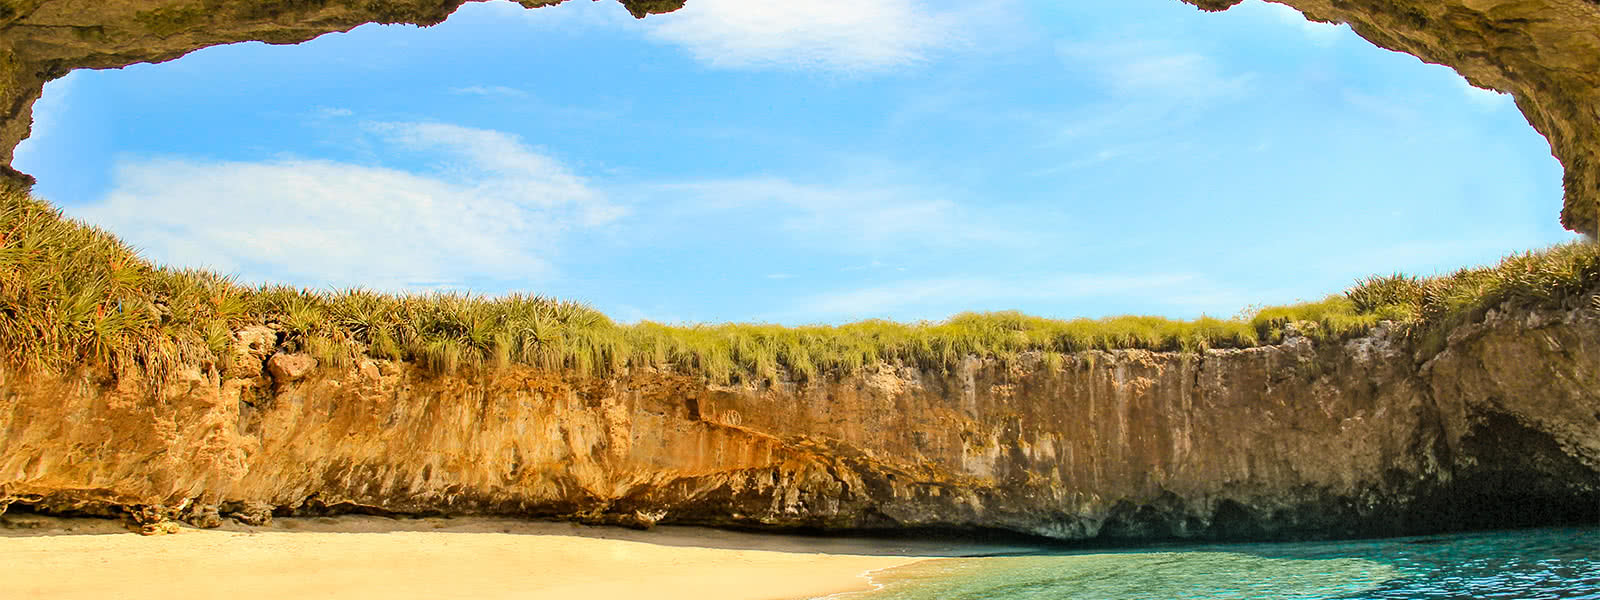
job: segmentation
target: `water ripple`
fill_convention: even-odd
[[[1129,598],[1156,598],[1178,600],[1239,600],[1263,598],[1294,600],[1455,600],[1459,599],[1600,600],[1600,528],[1568,528],[1512,531],[1401,539],[1289,544],[1216,545],[1164,549],[1160,552],[1058,553],[1027,556],[934,560],[880,573],[878,591],[849,597],[853,600],[1119,600]]]

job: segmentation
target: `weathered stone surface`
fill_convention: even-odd
[[[1412,54],[1426,61],[1450,66],[1479,86],[1511,93],[1533,127],[1549,139],[1555,156],[1565,164],[1565,207],[1560,218],[1569,229],[1592,234],[1600,229],[1600,108],[1600,5],[1592,0],[1281,0],[1317,20],[1349,23],[1358,34],[1380,47]],[[136,63],[166,61],[207,46],[253,40],[279,44],[299,43],[329,32],[346,31],[368,22],[437,25],[467,0],[52,0],[5,0],[0,3],[0,175],[27,178],[9,167],[15,146],[29,134],[32,107],[44,83],[79,68],[114,68]],[[620,0],[634,16],[676,10],[684,0]],[[1224,10],[1243,0],[1183,0],[1206,10]],[[528,8],[557,4],[563,0],[517,0]]]
[[[276,383],[283,384],[298,381],[310,374],[317,367],[318,362],[315,358],[302,354],[286,354],[280,353],[272,356],[267,363],[268,370]]]
[[[223,522],[218,507],[212,505],[192,504],[181,513],[182,521],[199,528],[213,528],[221,526]]]
[[[170,521],[161,521],[163,522],[148,523],[137,526],[136,532],[146,536],[163,535],[175,534],[180,532],[181,528],[176,522]]]
[[[236,378],[255,378],[263,375],[265,362],[275,353],[278,342],[278,332],[266,326],[257,325],[244,328],[234,333],[224,371],[225,376]]]
[[[273,506],[263,502],[236,501],[222,504],[219,508],[219,515],[230,517],[243,524],[254,526],[264,526],[271,522],[273,514]]]
[[[153,397],[146,382],[123,380],[111,387],[45,377],[0,381],[0,499],[43,512],[140,515],[140,525],[217,515],[262,524],[275,513],[504,514],[637,526],[665,523],[782,529],[993,528],[1068,539],[1255,538],[1412,533],[1474,527],[1600,520],[1600,313],[1583,302],[1558,310],[1498,310],[1453,332],[1442,350],[1419,356],[1418,346],[1384,329],[1337,345],[1295,338],[1271,347],[1186,354],[1133,351],[1080,353],[1056,368],[1026,357],[1010,363],[971,359],[949,372],[882,365],[856,376],[762,386],[719,387],[681,374],[645,371],[599,380],[520,367],[441,377],[400,362],[317,369],[292,386],[260,390],[246,403],[220,374],[183,369]]]

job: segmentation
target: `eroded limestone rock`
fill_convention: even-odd
[[[278,340],[278,332],[270,327],[255,324],[234,333],[232,342],[229,347],[227,361],[223,371],[225,376],[231,378],[255,378],[264,375],[263,368],[266,362],[276,351]]]
[[[195,527],[205,529],[220,527],[224,522],[216,505],[194,503],[184,510],[181,515],[181,520]]]
[[[146,536],[165,535],[175,534],[180,532],[181,528],[178,523],[171,521],[161,521],[163,522],[149,523],[138,525],[135,529],[136,532]]]
[[[253,526],[264,526],[270,524],[273,516],[273,506],[263,502],[249,501],[224,502],[219,508],[219,514],[233,519],[242,524]]]
[[[288,354],[280,353],[272,356],[266,363],[274,381],[280,385],[301,380],[313,371],[318,365],[318,361],[310,356],[302,354]]]
[[[659,523],[777,529],[993,528],[1068,539],[1252,539],[1389,534],[1600,520],[1600,313],[1581,298],[1559,309],[1501,308],[1450,333],[1441,349],[1384,328],[1335,344],[1295,336],[1276,346],[1195,353],[1087,352],[1052,362],[1030,354],[1009,362],[971,358],[946,370],[875,364],[856,375],[727,386],[661,370],[642,370],[602,380],[519,367],[441,375],[401,362],[322,366],[291,385],[257,389],[248,403],[221,377],[152,388],[137,381],[103,387],[47,378],[15,379],[0,411],[0,495],[40,513],[130,515],[140,527],[181,520],[208,527],[215,516],[260,526],[277,514],[496,514],[642,527]]]

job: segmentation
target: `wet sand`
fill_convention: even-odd
[[[392,519],[373,517],[281,519],[266,527],[227,526],[213,530],[184,529],[178,534],[146,537],[124,531],[114,522],[6,515],[0,541],[0,598],[75,599],[125,599],[222,598],[228,600],[277,600],[283,598],[395,599],[412,598],[528,599],[541,598],[705,600],[790,600],[872,589],[864,573],[911,563],[928,557],[972,554],[982,548],[934,543],[757,535],[690,528],[659,528],[650,532],[497,519]]]

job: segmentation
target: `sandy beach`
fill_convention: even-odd
[[[416,598],[527,599],[534,598],[734,600],[794,600],[872,589],[864,573],[911,563],[927,555],[950,554],[936,545],[756,535],[685,528],[665,528],[648,532],[496,519],[431,519],[397,520],[374,517],[281,519],[266,527],[252,528],[234,524],[215,530],[184,529],[177,534],[146,537],[124,531],[115,522],[7,516],[9,528],[0,532],[0,597],[62,600],[212,598],[239,600],[297,598],[382,599]]]

